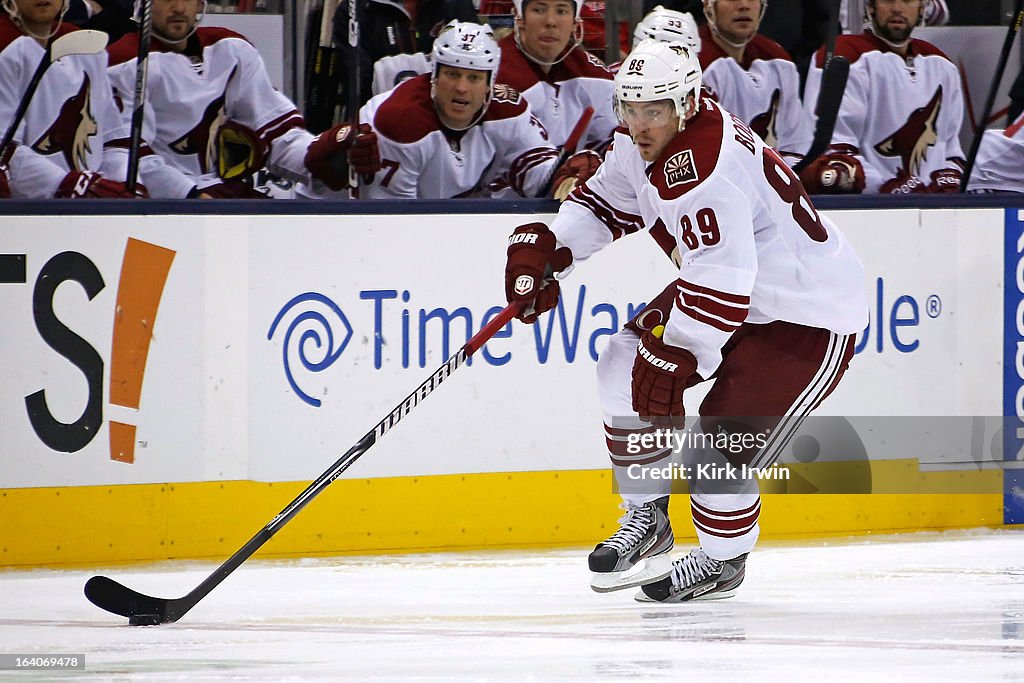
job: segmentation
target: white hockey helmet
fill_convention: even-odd
[[[441,65],[489,72],[489,84],[493,87],[500,63],[501,53],[492,30],[489,26],[468,22],[451,20],[441,31],[435,40],[431,54],[436,79],[436,69]]]
[[[678,129],[683,130],[686,122],[696,112],[702,81],[702,73],[697,55],[681,42],[663,42],[651,39],[643,39],[623,61],[622,65],[614,80],[615,88],[616,108],[619,118],[623,121],[622,106],[632,102],[647,102],[672,99],[679,120]]]
[[[651,39],[663,42],[683,42],[693,53],[700,53],[701,43],[696,22],[691,14],[670,10],[658,5],[637,24],[634,31],[633,44],[634,49],[643,39]]]
[[[523,7],[531,0],[512,0],[516,16],[520,17],[524,17]],[[575,18],[577,22],[581,19],[581,13],[583,4],[583,0],[570,0],[573,4],[575,8]]]

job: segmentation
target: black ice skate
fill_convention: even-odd
[[[744,579],[747,553],[726,561],[719,561],[708,557],[704,551],[698,548],[691,551],[689,555],[673,562],[670,576],[660,581],[643,585],[636,597],[636,601],[649,602],[675,603],[696,600],[721,599],[731,597]]]
[[[637,507],[623,506],[627,513],[617,521],[622,525],[618,531],[596,547],[589,557],[589,566],[592,572],[591,587],[596,592],[608,592],[638,586],[667,577],[671,570],[671,563],[668,553],[674,546],[674,537],[667,514],[668,497]]]

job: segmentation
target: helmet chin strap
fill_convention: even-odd
[[[34,32],[25,24],[17,7],[13,0],[3,0],[2,4],[11,19],[19,28],[22,31],[29,36],[45,43],[56,34],[69,7],[69,0],[64,0],[59,14],[51,23],[51,28],[50,32],[44,35],[40,35]]]
[[[195,18],[195,23],[189,32],[182,38],[175,40],[163,35],[154,27],[152,30],[153,37],[166,45],[173,46],[188,40],[197,30],[204,17],[207,10],[207,0],[204,0],[202,8]]]
[[[520,35],[520,19],[516,16],[513,26],[514,40],[516,45],[525,57],[542,67],[550,67],[563,61],[573,49],[582,43],[583,30],[581,21],[577,20],[574,26],[573,40],[560,54],[554,61],[548,62],[538,58],[525,49],[521,42]]]
[[[707,20],[710,31],[714,36],[735,50],[742,50],[750,41],[756,35],[763,17],[765,8],[765,3],[761,2],[757,23],[749,38],[736,42],[732,41],[719,31],[717,24],[716,9],[713,1],[710,5],[705,5],[704,13]]]

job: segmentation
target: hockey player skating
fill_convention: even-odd
[[[855,253],[832,223],[817,213],[791,169],[749,127],[709,98],[698,99],[702,77],[697,59],[680,43],[643,42],[627,57],[615,80],[617,112],[624,125],[597,173],[568,196],[550,227],[533,222],[517,228],[510,240],[505,277],[507,299],[528,303],[520,318],[528,323],[557,304],[559,287],[554,275],[643,226],[665,225],[676,242],[682,258],[678,278],[609,341],[598,362],[598,380],[609,453],[626,510],[620,529],[589,555],[593,589],[607,591],[642,585],[642,599],[672,602],[729,596],[744,578],[746,556],[757,542],[760,504],[757,479],[749,478],[723,486],[696,476],[690,479],[691,511],[700,547],[681,559],[669,562],[674,539],[668,515],[669,480],[634,481],[635,468],[656,468],[670,463],[671,449],[645,443],[643,436],[684,424],[683,391],[703,381],[713,382],[691,430],[714,437],[760,434],[764,447],[727,448],[694,447],[681,453],[686,463],[765,467],[774,462],[801,421],[837,386],[853,354],[854,336],[868,321],[863,269]]]
[[[144,137],[163,163],[142,159],[139,172],[154,196],[175,198],[194,197],[226,198],[260,196],[240,179],[265,166],[285,179],[339,191],[349,184],[348,163],[360,174],[371,174],[380,168],[375,139],[369,128],[340,124],[316,137],[304,128],[303,120],[293,103],[272,86],[259,53],[244,37],[227,29],[198,26],[205,10],[205,0],[152,0],[152,30],[146,95]],[[125,117],[131,117],[139,34],[128,34],[111,47],[111,80],[124,105]],[[226,159],[231,150],[237,150],[237,159]]]
[[[811,193],[879,193],[958,192],[964,161],[959,139],[964,107],[960,73],[955,65],[935,46],[910,36],[923,11],[922,0],[867,0],[870,29],[859,35],[839,35],[834,53],[850,60],[850,72],[829,150],[800,173],[806,187]],[[821,81],[823,52],[819,50],[810,69],[804,96],[805,106],[813,108]]]
[[[796,66],[783,47],[757,32],[765,7],[765,0],[704,0],[703,7],[708,23],[699,30],[701,42],[700,60],[704,76],[704,83],[726,109],[740,117],[768,144],[776,149],[791,166],[800,160],[811,144],[813,131],[810,118],[804,110],[800,95],[800,79]]]
[[[127,166],[128,128],[117,111],[106,72],[107,58],[103,51],[95,54],[77,54],[66,56],[50,66],[43,76],[1,165],[6,165],[9,175],[10,194],[15,198],[86,197],[110,198],[144,196],[147,188],[139,187],[137,192],[129,192],[124,184]],[[66,0],[3,0],[4,15],[0,17],[0,109],[0,121],[5,129],[15,119],[15,112],[44,53],[44,46],[52,39],[78,29],[61,21],[66,7]]]
[[[450,22],[435,41],[432,57],[433,71],[406,81],[390,92],[375,97],[361,109],[360,118],[371,123],[378,136],[383,167],[363,192],[368,198],[458,198],[512,192],[519,196],[535,197],[554,174],[553,188],[589,177],[601,161],[594,152],[582,152],[570,158],[557,171],[558,155],[525,99],[517,91],[496,80],[502,55],[489,27],[469,22]]]
[[[499,82],[507,84],[521,93],[549,134],[551,143],[557,147],[564,144],[586,108],[591,106],[595,112],[581,144],[583,148],[600,149],[606,146],[616,125],[611,103],[613,96],[612,74],[603,63],[580,46],[582,26],[580,22],[581,3],[570,0],[514,0],[514,32],[499,42],[502,52],[502,62],[498,77]]]

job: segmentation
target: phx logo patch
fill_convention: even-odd
[[[667,184],[669,188],[699,180],[691,150],[685,150],[674,155],[668,159],[665,165],[665,173]]]

